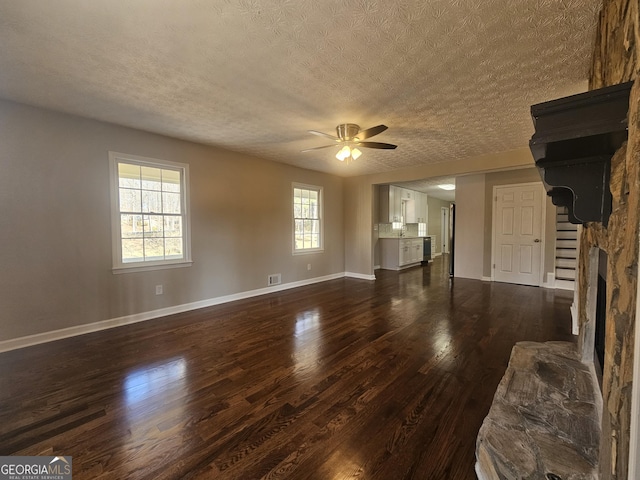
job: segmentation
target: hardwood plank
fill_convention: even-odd
[[[475,437],[506,367],[512,346],[518,341],[570,340],[570,292],[449,278],[439,257],[433,264],[400,272],[378,271],[375,282],[352,279],[340,279],[0,354],[0,455],[73,455],[74,479],[148,478],[285,479],[473,479]]]

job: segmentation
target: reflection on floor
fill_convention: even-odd
[[[389,480],[393,478],[474,479],[474,441],[516,341],[570,340],[570,292],[450,278],[441,257],[429,265],[400,272],[376,271],[376,282],[344,278],[11,352],[0,355],[0,455],[73,455],[73,480],[126,478],[309,479],[358,478]]]

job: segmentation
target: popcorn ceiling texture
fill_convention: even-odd
[[[141,0],[134,2],[63,0],[0,0],[0,97],[243,152],[273,160],[346,176],[379,172],[525,147],[533,131],[529,113],[529,105],[585,90],[599,0],[412,0],[398,1],[352,0],[217,0]],[[333,133],[337,123],[354,122],[365,128],[383,123],[390,129],[374,139],[399,145],[396,151],[367,150],[361,159],[347,167],[334,159],[332,148],[302,155],[299,150],[324,144],[322,139],[305,133],[310,129]]]

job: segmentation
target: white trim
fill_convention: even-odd
[[[579,294],[580,286],[579,282],[580,278],[580,258],[582,231],[582,226],[581,224],[577,226],[576,235],[576,240],[577,244],[576,249],[576,276],[574,284],[574,289],[573,302],[571,306],[572,322],[572,335],[579,335],[580,330],[579,317],[579,310],[580,298]]]
[[[497,199],[497,195],[496,186],[494,185],[492,189],[492,196],[491,200],[492,206],[491,218],[492,222],[491,229],[491,242],[490,275],[491,281],[495,281],[495,270],[496,244],[496,221]]]
[[[188,164],[130,154],[108,151],[110,178],[109,182],[110,188],[110,199],[112,236],[112,267],[113,273],[121,273],[145,271],[179,267],[191,266],[192,261],[191,254],[191,223],[189,185],[189,168]],[[172,260],[142,261],[131,263],[123,263],[120,226],[119,185],[119,174],[117,168],[118,162],[127,163],[142,166],[150,166],[156,168],[174,169],[179,171],[181,175],[180,192],[183,212],[182,216],[183,242],[183,258]]]
[[[157,270],[161,270],[175,268],[181,268],[193,266],[193,262],[178,261],[174,263],[169,263],[150,265],[141,265],[136,267],[120,268],[112,268],[112,273],[115,274],[132,273],[150,271]]]
[[[344,275],[345,277],[350,278],[360,279],[367,280],[371,280],[375,281],[376,279],[375,275],[370,275],[362,274],[351,272],[345,272]]]
[[[324,193],[323,186],[319,186],[294,182],[292,182],[291,193],[291,212],[292,218],[291,231],[292,235],[291,240],[292,256],[302,255],[320,253],[324,253],[324,212],[323,208],[324,202]],[[318,218],[320,231],[319,240],[320,246],[317,248],[309,248],[296,250],[295,245],[295,220],[296,220],[294,208],[295,191],[296,187],[298,189],[314,191],[318,192],[319,201],[318,210]]]
[[[555,277],[555,273],[553,272],[547,272],[546,276],[547,280],[545,283],[543,280],[542,288],[552,289],[556,289],[555,284],[556,282]]]
[[[640,282],[638,282],[636,294],[635,335],[633,355],[634,356],[633,365],[633,377],[632,382],[630,435],[628,472],[627,478],[634,479],[640,478],[640,325],[638,321],[640,317]]]
[[[175,314],[267,294],[345,277],[358,278],[369,280],[375,280],[375,276],[346,272],[334,274],[268,287],[238,293],[170,307],[125,316],[61,329],[12,339],[0,341],[0,353],[8,351],[76,336],[140,322]]]
[[[492,278],[487,276],[482,276],[481,279],[481,281],[490,282],[492,281]]]

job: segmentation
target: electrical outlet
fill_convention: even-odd
[[[270,274],[268,277],[268,286],[276,285],[281,284],[281,274],[279,273],[275,274]]]
[[[156,295],[162,295],[163,293],[163,285],[156,285],[155,287],[155,291]]]
[[[307,265],[307,270],[310,271],[312,267],[310,263],[308,264]]]

